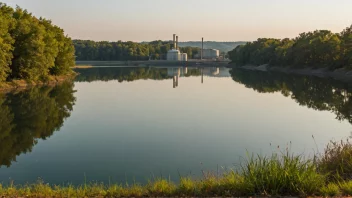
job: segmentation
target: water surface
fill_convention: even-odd
[[[177,182],[179,174],[200,177],[204,171],[236,167],[247,151],[265,155],[278,151],[277,147],[284,148],[290,143],[291,152],[311,154],[318,149],[323,149],[330,140],[346,138],[350,135],[352,110],[351,89],[349,85],[332,80],[279,74],[217,68],[94,68],[77,70],[80,74],[74,82],[60,85],[56,87],[42,87],[0,96],[0,181],[6,183],[13,179],[17,183],[35,182],[39,177],[50,184],[61,184],[69,182],[75,184],[83,183],[85,178],[90,181],[115,182],[135,181],[143,183],[152,176],[170,177]]]

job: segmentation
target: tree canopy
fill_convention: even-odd
[[[293,39],[283,39],[261,38],[256,41],[245,44],[237,47],[233,50],[229,52],[229,56],[233,63],[239,66],[248,65],[258,65],[267,64],[277,66],[288,66],[297,68],[312,67],[321,68],[328,67],[333,69],[347,67],[352,67],[352,26],[347,28],[340,33],[333,33],[327,30],[317,30],[313,32],[302,33],[297,37]]]
[[[166,55],[168,51],[172,48],[171,42],[160,41],[155,41],[147,43],[138,43],[129,41],[125,42],[120,41],[114,42],[102,41],[98,42],[89,40],[75,40],[73,41],[76,52],[76,59],[80,61],[117,61],[150,60],[148,59],[157,60],[162,60],[166,59]],[[196,47],[180,47],[180,51],[187,54],[189,58],[193,58],[195,54],[197,54],[200,49]]]
[[[11,79],[42,80],[48,78],[49,75],[62,75],[70,72],[70,67],[74,66],[75,57],[74,54],[74,47],[70,38],[64,35],[64,31],[49,20],[42,18],[37,18],[27,11],[18,7],[14,9],[0,2],[0,83]]]

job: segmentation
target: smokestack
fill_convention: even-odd
[[[178,36],[176,36],[176,49],[177,51],[179,47],[178,44]]]
[[[202,42],[201,55],[201,61],[203,59],[203,55],[204,45],[204,38],[202,36]]]
[[[176,34],[173,34],[173,48],[176,49],[176,44],[175,40],[176,38]]]

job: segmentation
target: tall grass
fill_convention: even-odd
[[[321,157],[318,163],[319,171],[328,175],[328,179],[333,181],[344,180],[351,180],[352,178],[352,145],[349,139],[345,140],[347,141],[339,141],[341,142],[332,141],[328,144],[323,155]]]
[[[252,187],[255,194],[260,195],[315,195],[324,184],[325,176],[317,172],[317,167],[313,160],[306,160],[301,156],[296,156],[292,155],[288,152],[280,155],[274,154],[270,157],[263,157],[259,156],[255,157],[252,156],[242,167],[242,174],[246,183]]]
[[[181,177],[178,184],[171,182],[170,179],[158,178],[148,182],[148,184],[143,186],[138,184],[126,185],[111,184],[107,185],[101,183],[85,184],[81,186],[53,186],[40,181],[35,184],[20,186],[16,186],[12,183],[7,186],[0,185],[0,197],[175,197],[213,197],[217,196],[224,197],[257,196],[352,196],[351,161],[352,147],[349,141],[331,142],[323,154],[312,159],[307,159],[300,155],[294,155],[287,151],[283,153],[269,156],[252,155],[243,160],[239,169],[228,171],[221,175],[209,173],[204,174],[203,178],[197,180],[189,177]]]

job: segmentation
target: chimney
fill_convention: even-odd
[[[179,47],[178,44],[178,36],[176,36],[176,49],[177,51]]]
[[[175,49],[176,48],[176,44],[175,40],[176,38],[176,34],[173,34],[173,48]]]
[[[202,41],[201,54],[201,61],[203,59],[203,55],[204,45],[204,38],[202,36]]]

